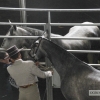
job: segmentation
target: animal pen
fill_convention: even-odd
[[[11,11],[9,10],[16,11],[20,11],[22,23],[14,23],[4,22],[0,22],[0,25],[21,25],[26,26],[24,25],[30,26],[28,25],[35,26],[42,26],[44,27],[44,31],[47,31],[49,35],[49,38],[47,39],[65,39],[72,40],[70,39],[75,40],[100,40],[100,38],[87,37],[89,38],[83,37],[80,38],[76,37],[67,38],[59,37],[52,37],[50,36],[51,30],[51,26],[74,26],[72,25],[81,26],[86,26],[84,25],[91,26],[96,26],[94,25],[100,26],[100,23],[89,24],[73,23],[51,23],[51,12],[100,12],[100,9],[39,9],[29,8],[25,8],[25,2],[24,0],[20,0],[20,8],[14,8],[4,7],[0,7],[0,10],[4,10],[4,11],[6,10]],[[26,13],[27,11],[38,12],[47,12],[48,14],[48,23],[27,23]],[[53,77],[53,79],[49,78],[46,79],[47,95],[47,100],[53,100],[53,95],[52,88],[60,88],[60,80],[57,80],[55,83],[55,79],[59,78],[60,77],[56,74],[54,74]],[[70,52],[83,53],[100,53],[100,51],[96,50],[66,50]],[[33,39],[31,38],[36,38],[39,36],[2,36],[1,34],[0,38],[28,38]],[[47,58],[46,60],[46,66],[52,67],[51,66],[51,65],[49,61],[48,60]],[[100,66],[100,64],[88,64],[91,65],[96,66]],[[0,50],[3,50],[2,47]],[[28,49],[23,49],[26,50],[30,50]],[[55,71],[54,73],[56,73]]]

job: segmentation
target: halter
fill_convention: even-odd
[[[29,52],[29,57],[30,55],[31,59],[32,57],[35,62],[38,60],[34,58],[36,54],[40,44],[42,39],[42,37],[38,37],[35,41],[34,40],[31,46],[31,49]],[[33,50],[32,49],[34,49],[33,55],[31,55],[31,53]],[[38,45],[36,45],[36,41],[39,41]]]

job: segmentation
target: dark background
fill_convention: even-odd
[[[26,0],[26,7],[29,8],[35,8],[52,9],[95,9],[100,8],[100,0]],[[52,12],[51,15],[51,22],[54,23],[81,23],[85,21],[89,21],[95,23],[100,23],[100,12]],[[48,23],[47,12],[34,12],[30,11],[25,13],[27,13],[27,22],[30,23]],[[20,12],[18,11],[6,11],[0,10],[0,22],[8,22],[8,20],[11,20],[11,22],[20,22]],[[19,8],[19,0],[0,0],[0,7],[12,7]],[[64,35],[64,34],[68,33],[69,29],[72,26],[66,26],[62,27],[54,26],[56,27],[52,27],[51,31],[52,33]],[[64,100],[64,97],[61,95],[61,91],[58,89],[56,89],[53,91],[54,95],[54,100]],[[10,27],[10,25],[0,25],[0,35],[5,35]],[[44,95],[44,91],[41,91],[46,89],[44,88],[46,87],[41,87],[41,84],[40,87],[41,89],[40,91],[43,99]],[[29,27],[33,27],[38,28],[43,30],[43,27],[31,26]],[[1,43],[3,39],[0,38],[0,43]],[[43,84],[45,83],[40,83]]]

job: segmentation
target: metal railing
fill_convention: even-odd
[[[51,30],[51,26],[74,26],[72,25],[81,26],[100,26],[100,23],[88,24],[74,23],[51,23],[50,11],[51,12],[100,12],[100,9],[41,9],[27,8],[14,8],[4,7],[0,7],[0,10],[4,10],[15,11],[37,11],[44,12],[48,12],[48,27],[47,27],[48,29],[49,39],[79,39],[88,40],[86,39],[91,40],[100,40],[100,38],[94,38],[90,37],[88,38],[84,37],[80,38],[78,37],[70,38],[56,37],[57,38],[53,37],[50,37]],[[46,24],[47,23],[12,23],[4,22],[0,22],[0,25],[30,25],[35,26],[33,25],[38,26],[44,26],[45,28]],[[75,50],[71,51],[73,50],[68,50],[69,52],[73,52],[84,53],[82,52],[86,53],[90,53],[88,52],[93,53],[99,53],[100,51],[92,50],[94,51],[88,50],[90,51],[84,50]],[[18,36],[17,37],[13,36],[9,37],[11,36],[1,36],[0,38],[38,38],[36,37],[32,37],[26,36],[28,37]],[[48,97],[47,100],[53,100],[52,91],[51,90],[52,86],[49,86],[48,90],[52,92],[48,92],[47,92],[49,96],[46,97]],[[100,66],[100,64],[88,64],[91,65],[96,66]]]
[[[49,23],[50,26],[100,26],[100,23],[87,24],[77,23]],[[48,23],[17,23],[11,22],[13,23],[5,22],[0,22],[0,25],[26,25],[30,26],[28,25],[35,26],[43,26],[47,24]]]
[[[100,23],[87,24],[77,23],[51,23],[50,12],[100,12],[100,9],[42,9],[28,8],[16,8],[4,7],[0,7],[0,10],[4,10],[15,11],[37,11],[42,12],[40,11],[44,12],[48,12],[48,26],[49,34],[52,32],[50,32],[51,30],[51,26],[74,26],[72,25],[81,26],[100,26]],[[61,39],[76,40],[100,40],[100,38],[96,37],[98,38],[90,37],[86,37],[88,38],[84,37],[79,37],[81,38],[77,37],[65,37],[67,38],[63,37],[50,37],[50,39]],[[40,26],[45,26],[47,23],[12,23],[4,22],[0,22],[0,25],[25,25]],[[96,50],[68,50],[69,52],[73,52],[77,53],[75,52],[82,53],[100,53],[100,51]],[[0,38],[37,38],[37,36],[25,36],[27,37],[23,36],[0,36]],[[1,51],[1,47],[0,49]]]
[[[45,12],[49,12],[47,11],[54,12],[100,12],[100,9],[44,9],[30,8],[18,8],[4,7],[0,7],[0,10],[5,10],[18,11],[37,11],[42,12],[40,11]]]

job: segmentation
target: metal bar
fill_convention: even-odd
[[[89,64],[87,65],[94,66],[99,66],[100,68],[100,64]],[[41,62],[39,63],[45,65],[45,62]]]
[[[74,40],[100,40],[100,38],[96,37],[95,38],[93,37],[51,37],[51,39],[61,39]],[[0,38],[31,38],[35,39],[39,37],[40,36],[6,36],[0,35]]]
[[[100,9],[44,9],[30,8],[18,8],[4,7],[0,7],[0,10],[8,10],[21,11],[42,11],[42,12],[44,11],[49,12],[47,11],[54,12],[99,12],[100,10]]]
[[[89,64],[87,65],[95,66],[99,66],[100,68],[100,64]]]
[[[100,53],[100,50],[67,50],[68,52],[75,53]]]
[[[100,40],[100,38],[96,37],[95,38],[93,37],[51,37],[51,39],[62,39],[75,40]]]
[[[4,22],[0,22],[0,25],[30,25],[34,26],[32,25],[37,26],[43,26],[47,24],[45,23],[12,23]]]
[[[26,11],[20,11],[20,18],[21,22],[26,23],[27,22]],[[19,6],[22,8],[26,8],[26,0],[19,0]]]
[[[77,23],[50,23],[51,26],[100,26],[100,23],[93,23],[89,24]]]
[[[47,100],[53,100],[53,96],[52,85],[52,78],[51,77],[47,77],[46,79],[46,83],[47,93]],[[47,63],[45,63],[47,67],[51,67],[52,65],[48,58],[46,56],[45,62]]]
[[[75,53],[100,53],[100,50],[67,50],[68,52]],[[28,51],[32,49],[30,49],[24,49],[21,51]],[[2,49],[1,48],[1,50],[2,50]]]
[[[100,50],[67,50],[68,52],[75,53],[100,53]],[[21,51],[28,51],[32,49],[30,49],[24,49]],[[4,48],[0,48],[0,51],[5,50]]]
[[[50,26],[100,26],[100,23],[87,24],[77,23],[49,23]],[[30,25],[39,26],[43,26],[47,24],[45,23],[14,23],[4,22],[0,22],[0,25]]]
[[[0,35],[0,38],[31,38],[35,39],[39,37],[40,36],[4,36]]]
[[[46,82],[47,92],[47,100],[53,100],[53,96],[52,85],[52,79],[53,78],[50,77],[46,78]],[[46,29],[48,34],[48,38],[50,41],[50,37],[51,33],[50,35],[51,31],[51,25],[50,27],[51,20],[50,11],[48,11],[48,18],[47,29]],[[51,63],[49,59],[46,57],[45,58],[46,66],[47,66],[51,67]]]
[[[49,34],[48,39],[50,40],[51,35],[50,32],[51,34],[51,29],[50,22],[51,24],[51,19],[50,10],[48,13],[48,36]]]

